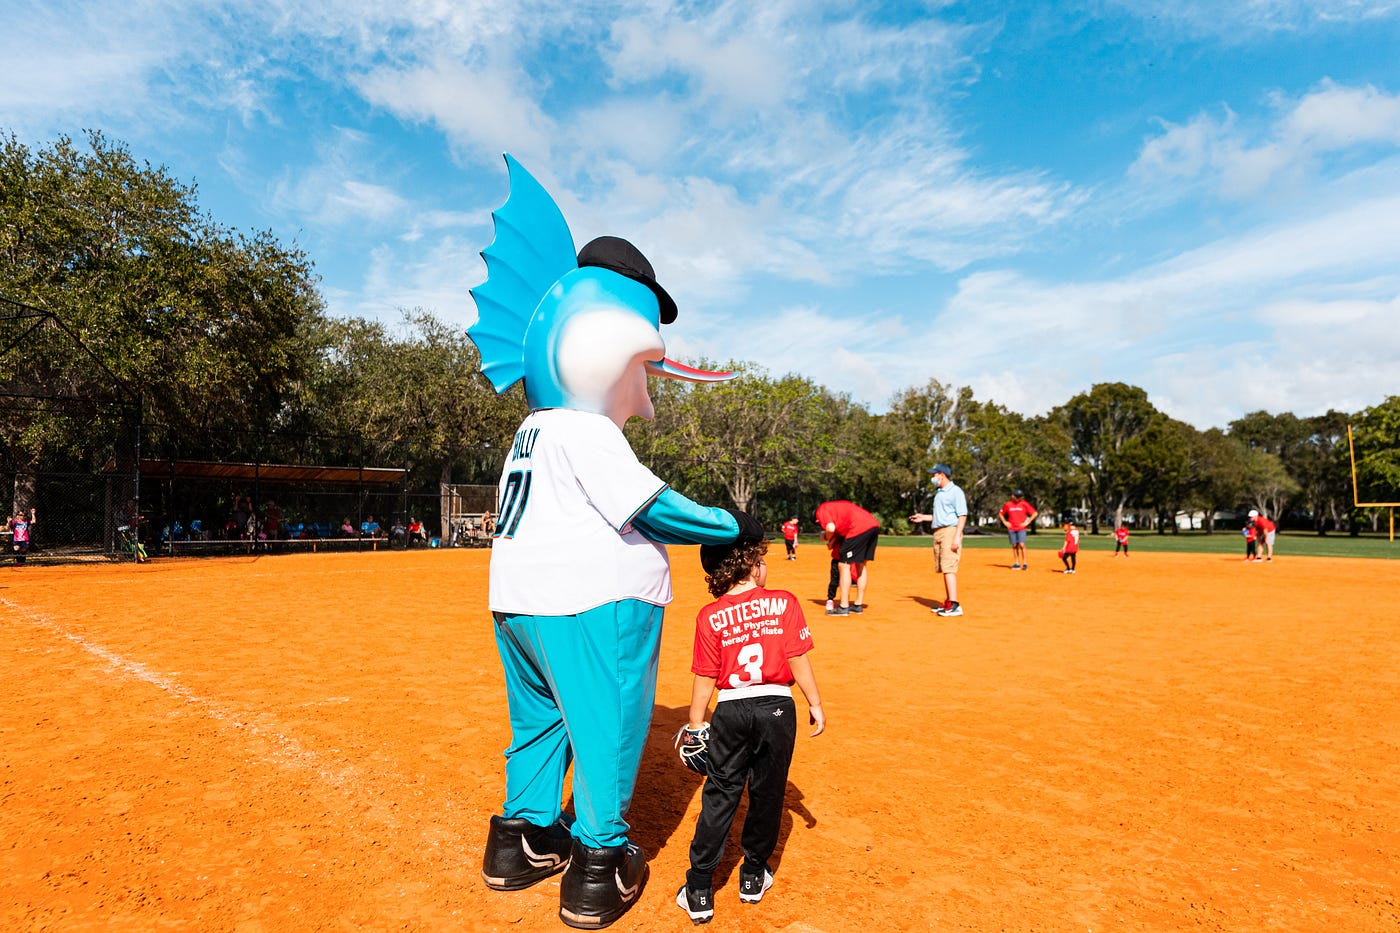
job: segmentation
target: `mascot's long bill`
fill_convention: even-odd
[[[592,930],[610,925],[638,901],[649,874],[643,852],[627,838],[629,808],[653,707],[663,608],[672,599],[666,544],[724,544],[763,533],[755,520],[741,512],[700,506],[670,489],[636,459],[620,428],[633,416],[650,419],[654,413],[647,387],[647,374],[700,382],[724,381],[733,375],[692,369],[666,359],[659,325],[674,322],[678,311],[643,254],[627,240],[601,236],[575,253],[571,232],[552,197],[508,154],[510,194],[493,216],[495,239],[484,252],[488,280],[472,291],[479,316],[468,332],[481,354],[483,371],[499,394],[522,378],[530,412],[518,430],[499,482],[497,527],[490,565],[489,602],[505,677],[512,741],[507,751],[504,812],[491,818],[482,872],[486,885],[497,890],[523,889],[562,870],[559,917],[568,926]],[[572,761],[575,819],[562,815],[564,777]]]

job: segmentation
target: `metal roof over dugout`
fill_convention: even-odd
[[[403,482],[408,470],[402,468],[284,464],[165,459],[142,459],[138,465],[142,479],[157,480],[167,479],[245,481],[257,483],[318,483],[379,486]],[[108,463],[107,471],[116,469],[116,463]]]

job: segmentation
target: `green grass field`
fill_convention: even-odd
[[[1400,560],[1400,538],[1391,543],[1387,534],[1364,534],[1356,538],[1343,534],[1318,535],[1305,532],[1286,532],[1279,535],[1275,545],[1275,556],[1280,559],[1292,556],[1311,556]],[[1131,553],[1153,553],[1164,552],[1244,555],[1244,542],[1237,529],[1225,529],[1209,535],[1199,531],[1160,535],[1153,532],[1134,532],[1129,541]],[[1063,540],[1063,532],[1048,529],[1027,537],[1028,548],[1032,551],[1044,551],[1052,561]],[[1002,533],[988,532],[965,536],[966,546],[974,548],[1005,548],[1010,555],[1006,536]],[[1114,551],[1114,540],[1110,531],[1104,530],[1097,536],[1091,536],[1082,528],[1081,551]],[[930,547],[932,539],[927,535],[917,536],[881,536],[880,547]],[[815,549],[824,547],[815,536],[801,536],[801,546]],[[773,546],[781,548],[781,541],[776,541]]]

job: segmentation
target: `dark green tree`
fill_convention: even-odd
[[[1221,429],[1213,428],[1195,435],[1193,442],[1196,449],[1193,458],[1196,465],[1195,482],[1187,499],[1188,503],[1201,509],[1205,515],[1205,530],[1207,534],[1214,533],[1214,517],[1217,512],[1238,509],[1246,499],[1245,485],[1246,467],[1249,450],[1241,441],[1228,435]]]
[[[1357,414],[1352,425],[1352,444],[1355,452],[1356,492],[1360,502],[1400,502],[1400,395],[1396,395]]]
[[[653,425],[632,421],[625,430],[639,456],[653,464],[666,460],[667,479],[680,489],[701,498],[712,498],[718,492],[738,509],[749,510],[762,491],[790,486],[803,471],[824,468],[834,458],[836,429],[828,394],[808,379],[790,374],[776,379],[752,364],[732,362],[721,368],[740,373],[733,382],[695,386],[662,379],[651,382],[656,415]]]
[[[311,264],[300,250],[283,246],[267,231],[244,235],[221,227],[198,210],[195,189],[176,180],[165,169],[137,161],[125,147],[93,131],[80,146],[67,137],[32,150],[9,134],[0,138],[0,294],[55,314],[103,365],[95,368],[79,355],[55,347],[43,376],[45,391],[93,397],[112,392],[109,372],[142,401],[153,438],[180,437],[185,446],[217,446],[227,452],[268,427],[308,362],[308,347],[301,337],[301,322],[323,312]],[[29,442],[20,459],[36,465],[48,446],[93,447],[92,434],[106,426],[52,421],[28,432]],[[31,346],[30,357],[43,356],[51,348]]]
[[[501,456],[525,413],[523,393],[517,385],[499,397],[481,373],[479,354],[464,331],[448,326],[424,310],[405,313],[396,332],[379,322],[357,319],[322,320],[308,340],[319,348],[315,370],[306,382],[297,408],[287,412],[287,420],[301,431],[317,431],[360,438],[381,458],[403,450],[414,467],[424,467],[441,483],[453,482],[455,469],[466,471],[469,482],[495,483]]]
[[[1119,475],[1118,454],[1129,441],[1142,433],[1158,414],[1143,389],[1121,383],[1096,384],[1087,392],[1075,396],[1053,413],[1063,421],[1071,441],[1071,459],[1082,478],[1091,509],[1091,534],[1098,534],[1099,515],[1106,509],[1112,510],[1114,527],[1122,523],[1124,511],[1133,496],[1132,475]]]

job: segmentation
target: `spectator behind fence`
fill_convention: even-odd
[[[264,507],[262,532],[268,540],[278,540],[282,535],[282,514],[275,501],[269,500]]]
[[[226,528],[229,538],[247,539],[254,536],[255,524],[255,516],[251,498],[247,496],[238,496],[235,500],[235,504]]]
[[[390,535],[391,543],[405,544],[407,531],[403,519],[395,517],[390,529]]]
[[[423,525],[419,520],[414,517],[410,517],[409,523],[407,529],[407,546],[411,547],[415,541],[427,544],[427,539]]]
[[[341,535],[345,537],[354,537],[356,533],[354,526],[348,516],[343,519],[339,529]]]
[[[7,522],[6,528],[12,535],[12,549],[14,553],[16,566],[20,566],[25,564],[30,545],[30,537],[32,528],[35,523],[35,509],[31,507],[27,519],[22,509],[17,508],[14,514]]]
[[[375,519],[371,513],[361,524],[361,534],[363,537],[376,538],[380,536],[381,529],[379,524]]]

